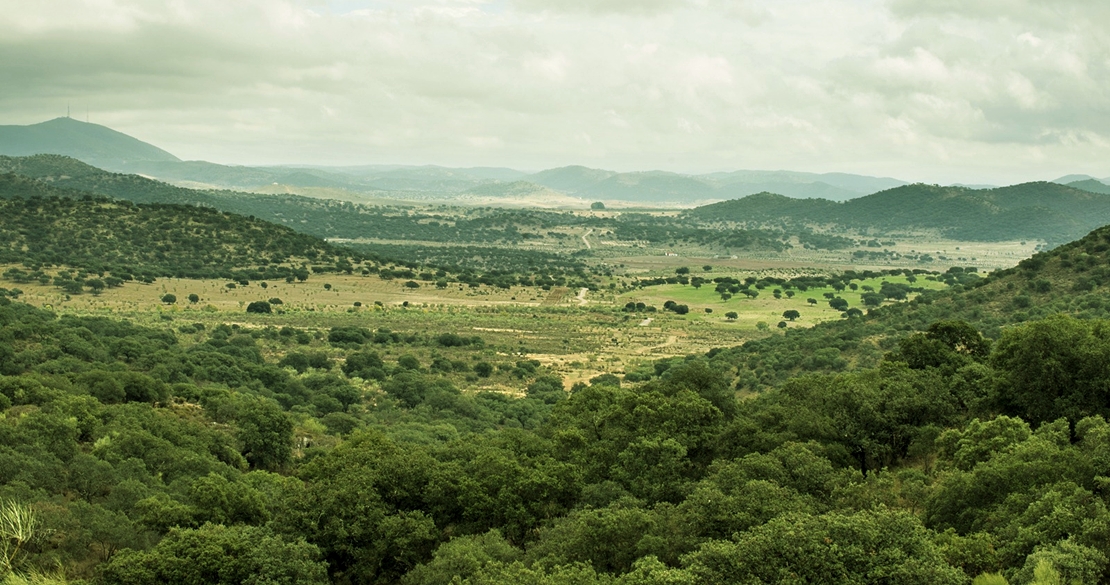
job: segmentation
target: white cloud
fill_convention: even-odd
[[[1082,171],[1105,177],[1110,137],[1110,40],[1101,32],[1110,21],[1110,3],[1087,1],[986,0],[972,3],[953,0],[421,0],[173,0],[0,0],[1,123],[28,123],[57,116],[69,101],[79,110],[87,101],[95,120],[119,128],[185,157],[237,163],[296,162],[342,163],[381,162],[512,165],[533,168],[575,163],[626,169],[661,167],[684,171],[761,167],[882,173],[932,181],[1010,181]]]

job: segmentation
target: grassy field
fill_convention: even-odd
[[[773,295],[773,288],[762,290],[757,298],[750,299],[743,295],[736,295],[726,301],[715,291],[711,283],[697,289],[688,285],[669,285],[655,286],[624,294],[616,299],[619,305],[629,302],[640,302],[662,308],[665,302],[671,300],[689,307],[691,312],[685,316],[688,321],[710,323],[740,329],[755,327],[759,321],[774,325],[783,320],[783,312],[796,309],[802,316],[787,325],[791,327],[806,327],[828,320],[841,319],[842,312],[830,307],[824,293],[831,293],[848,301],[849,306],[864,309],[860,296],[864,291],[863,286],[869,286],[878,291],[883,281],[937,290],[947,287],[942,283],[919,278],[914,284],[908,283],[905,276],[889,276],[882,278],[854,281],[860,288],[855,291],[848,289],[838,292],[830,287],[811,288],[804,292],[795,291],[793,298],[784,293],[778,300]],[[736,312],[739,316],[734,321],[724,317],[727,312]],[[746,274],[732,274],[728,276],[746,276]],[[815,299],[817,303],[810,303],[807,299]]]
[[[642,318],[620,311],[614,293],[587,293],[584,304],[574,291],[521,286],[508,289],[483,286],[473,289],[456,285],[441,290],[427,285],[413,291],[404,288],[401,281],[384,281],[375,276],[331,275],[301,283],[257,283],[229,288],[224,280],[161,279],[150,285],[130,283],[95,294],[69,296],[50,285],[2,283],[7,288],[17,287],[24,292],[19,300],[61,313],[121,317],[144,325],[174,329],[199,322],[209,328],[223,322],[247,327],[288,326],[306,329],[322,338],[331,327],[352,326],[428,335],[446,332],[480,336],[487,342],[483,353],[489,360],[536,359],[563,375],[569,384],[603,373],[620,373],[663,357],[703,352],[713,347],[736,345],[750,338],[767,334],[750,327],[745,330],[735,324],[707,327],[692,317],[660,312],[649,325],[641,326]],[[251,301],[282,298],[271,315],[248,314],[244,309]],[[178,300],[170,305],[159,300],[166,294],[174,294]],[[194,304],[187,301],[188,294],[198,294],[200,301]],[[544,303],[552,298],[559,299],[554,304]]]
[[[709,283],[699,289],[682,285],[657,286],[621,293],[618,288],[585,293],[567,289],[472,287],[453,284],[441,290],[426,282],[418,289],[405,288],[402,281],[369,276],[331,274],[300,283],[253,283],[243,286],[223,280],[160,279],[152,284],[130,283],[95,294],[68,295],[52,285],[3,283],[8,289],[17,286],[23,291],[22,301],[63,313],[124,318],[145,325],[175,329],[197,322],[209,327],[224,323],[248,327],[294,327],[310,331],[318,341],[333,327],[354,326],[431,336],[446,332],[482,337],[486,346],[477,353],[464,353],[463,358],[502,362],[525,358],[538,360],[563,376],[569,385],[602,373],[623,373],[648,366],[654,359],[704,352],[714,347],[731,347],[757,337],[780,334],[776,327],[785,310],[794,309],[802,315],[788,327],[808,327],[825,320],[840,319],[842,313],[829,307],[823,294],[832,288],[816,288],[775,299],[769,287],[752,300],[740,294],[724,302]],[[652,313],[629,313],[621,310],[628,301],[638,301],[661,308],[668,299],[691,307],[686,316],[663,310]],[[713,271],[702,276],[794,276],[822,271],[781,268],[752,271]],[[281,298],[272,315],[251,314],[244,311],[249,302]],[[496,379],[475,381],[475,389],[512,390],[512,381]],[[858,290],[836,293],[852,306],[862,308]],[[429,361],[441,350],[428,348],[415,350],[420,358]],[[941,289],[945,285],[921,278],[913,285]],[[856,283],[879,288],[883,278]],[[161,302],[165,294],[176,295],[176,303]],[[907,282],[903,276],[885,278],[892,283]],[[201,297],[195,304],[187,300],[191,293]],[[735,320],[725,318],[730,310],[739,314]]]

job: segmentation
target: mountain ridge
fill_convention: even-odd
[[[113,169],[134,161],[180,162],[179,158],[158,147],[102,125],[81,122],[68,117],[64,117],[26,126],[9,125],[0,127],[0,154],[11,156],[25,156],[37,154],[60,154],[73,157],[96,166]]]

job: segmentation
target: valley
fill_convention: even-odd
[[[1109,401],[1104,394],[1110,300],[1110,227],[1060,241],[1103,215],[1103,192],[1035,183],[989,191],[901,184],[842,203],[759,194],[703,206],[671,205],[657,190],[651,202],[577,207],[545,191],[550,207],[529,206],[530,185],[490,186],[471,174],[466,192],[400,199],[378,190],[371,200],[310,173],[293,176],[315,191],[274,186],[265,193],[187,188],[52,156],[0,157],[0,328],[0,499],[32,529],[7,536],[20,545],[3,583],[146,585],[221,581],[204,563],[285,583],[326,583],[623,585],[763,582],[772,570],[876,574],[909,569],[911,582],[964,584],[1004,574],[1023,584],[1034,570],[1083,564],[1088,582],[1110,573],[1100,529],[1078,518],[1110,522],[1100,491]],[[835,543],[916,558],[920,570],[870,554],[792,556],[799,534],[815,534],[814,551]],[[626,192],[660,175],[628,177],[575,169],[569,177]],[[1050,521],[1061,529],[1026,540],[1013,535]],[[398,184],[413,180],[412,170],[377,169]],[[470,172],[519,180],[503,168]],[[564,170],[543,176],[573,186]],[[440,190],[458,178],[438,170]],[[1054,211],[1032,204],[1050,195]]]

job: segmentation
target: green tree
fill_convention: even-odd
[[[788,320],[793,321],[800,317],[800,312],[794,309],[790,309],[783,312],[782,316]]]
[[[290,540],[265,528],[206,524],[198,529],[174,529],[153,548],[147,551],[125,550],[102,566],[96,582],[105,585],[194,585],[202,583],[216,585],[239,585],[245,583],[263,583],[275,585],[328,584],[326,565],[320,561],[318,549],[300,539]]]
[[[246,312],[260,314],[268,314],[272,313],[271,303],[264,301],[253,301],[246,307]]]
[[[198,303],[200,299],[199,295],[198,295],[194,293],[190,293],[187,298],[190,303],[194,304]]]
[[[172,304],[176,303],[177,299],[175,295],[168,293],[161,297],[161,301],[166,304]]]
[[[818,516],[799,514],[784,515],[736,536],[734,540],[711,540],[686,558],[687,567],[701,582],[725,585],[747,583],[808,583],[819,584],[888,582],[892,583],[930,585],[966,583],[967,578],[962,572],[946,563],[927,531],[914,516],[901,512],[881,510],[852,513],[835,512]]]
[[[308,541],[320,547],[333,581],[343,583],[394,583],[419,564],[428,561],[440,537],[434,521],[425,511],[434,507],[424,494],[440,466],[424,450],[414,445],[401,448],[378,432],[356,431],[351,437],[329,452],[314,459],[301,468],[299,475],[304,482],[303,488],[287,492],[288,512],[280,524],[295,533],[305,535]]]
[[[996,393],[1005,412],[1018,415],[1034,423],[1065,417],[1075,421],[1093,414],[1110,415],[1110,387],[1104,382],[1110,379],[1110,323],[1103,321],[1082,321],[1066,316],[1055,316],[1005,330],[989,361],[998,373]]]

